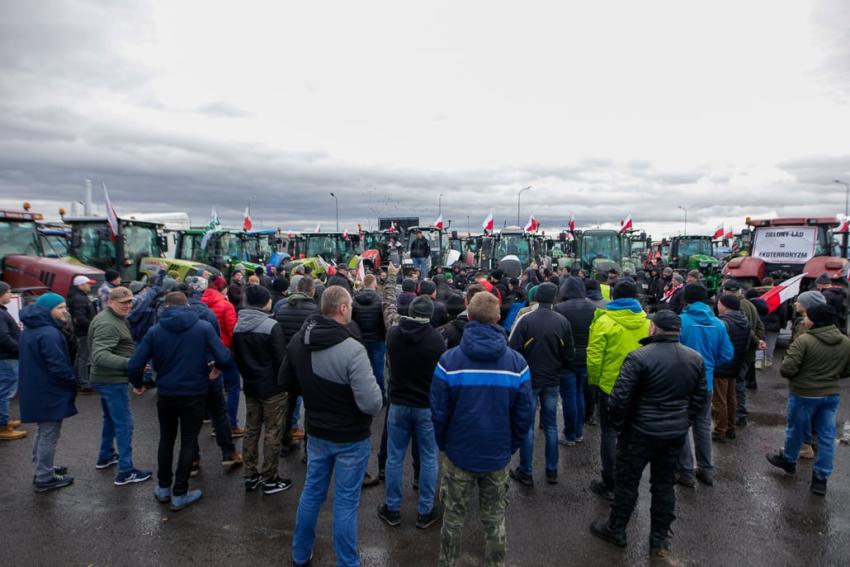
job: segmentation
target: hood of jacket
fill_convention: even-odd
[[[197,312],[192,308],[188,306],[181,306],[177,307],[169,307],[163,310],[159,324],[166,330],[177,333],[182,332],[193,326],[199,319]]]
[[[25,327],[32,329],[50,325],[61,329],[62,325],[51,316],[51,311],[45,307],[38,305],[31,305],[24,308],[20,313],[21,320]]]
[[[720,316],[720,320],[727,321],[730,325],[734,325],[740,327],[749,327],[749,321],[746,316],[742,311],[730,311]]]
[[[682,314],[691,317],[697,324],[706,325],[710,325],[714,319],[714,314],[711,308],[707,304],[700,302],[690,304],[685,307]]]
[[[288,304],[294,307],[303,302],[310,301],[315,303],[314,297],[302,292],[298,292],[289,296],[287,299]]]
[[[583,299],[587,297],[586,289],[583,281],[579,277],[569,276],[562,285],[560,291],[560,297],[562,301],[573,299]]]
[[[203,292],[202,297],[201,295],[202,302],[210,306],[223,302],[228,302],[227,297],[222,293],[214,289],[209,288]]]
[[[612,311],[628,310],[635,313],[639,313],[643,312],[643,308],[638,300],[634,298],[622,298],[610,301],[606,307],[607,310]]]
[[[421,342],[425,336],[426,332],[431,328],[429,319],[416,318],[401,316],[398,326],[401,336],[405,343],[415,344]]]
[[[234,332],[244,333],[245,332],[252,332],[270,318],[269,313],[259,309],[247,307],[239,311],[237,323],[234,329]]]
[[[364,289],[353,296],[353,301],[362,306],[369,306],[381,303],[381,298],[375,290],[371,289]]]
[[[460,347],[467,356],[474,360],[485,361],[498,359],[507,350],[507,339],[503,328],[497,325],[484,323],[476,321],[469,321],[465,326],[463,336],[461,340]]]
[[[807,333],[821,342],[827,345],[833,346],[841,342],[844,336],[835,325],[831,325],[827,326],[821,327],[808,330]]]
[[[304,325],[303,342],[308,351],[319,351],[328,349],[344,341],[349,338],[357,338],[350,327],[342,325],[324,316],[318,314],[310,316],[306,321]]]
[[[646,324],[646,317],[638,301],[630,298],[610,302],[605,308],[597,309],[594,315],[594,321],[600,317],[605,316],[609,317],[612,321],[629,330],[637,330],[643,328]],[[631,305],[625,305],[629,302],[637,303],[638,311],[635,311]],[[612,305],[618,302],[622,302],[616,308],[612,309]]]

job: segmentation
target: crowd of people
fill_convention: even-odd
[[[591,533],[620,547],[627,544],[626,527],[635,508],[641,475],[648,464],[652,489],[650,553],[665,557],[670,551],[671,525],[675,518],[675,486],[714,485],[713,443],[732,443],[747,421],[747,390],[757,388],[756,369],[771,367],[779,332],[791,322],[794,334],[780,367],[790,386],[785,447],[766,456],[770,464],[793,475],[799,459],[814,459],[810,491],[823,497],[832,468],[840,379],[850,376],[850,340],[843,333],[844,291],[821,278],[791,305],[772,311],[760,297],[772,284],[749,290],[729,279],[711,299],[698,271],[681,275],[669,270],[621,274],[615,269],[591,278],[579,269],[548,270],[533,265],[517,278],[454,267],[426,276],[427,243],[418,245],[415,269],[404,277],[396,264],[361,278],[341,266],[321,280],[305,265],[288,275],[270,266],[248,275],[239,266],[228,282],[221,276],[174,278],[164,274],[125,287],[111,270],[92,303],[90,279],[79,277],[68,299],[49,292],[21,311],[22,331],[3,306],[11,300],[10,287],[0,282],[0,440],[26,438],[21,422],[38,424],[33,447],[33,490],[42,493],[70,486],[74,478],[53,460],[64,420],[76,414],[75,395],[97,393],[101,400],[102,434],[95,467],[115,470],[115,486],[146,482],[154,473],[134,466],[131,397],[156,387],[160,435],[154,496],[178,512],[203,497],[189,481],[202,470],[198,439],[204,420],[209,420],[227,470],[244,467],[244,489],[271,495],[291,489],[293,481],[280,475],[279,458],[303,442],[306,476],[299,499],[291,555],[294,565],[308,565],[313,557],[317,520],[333,480],[333,541],[338,565],[359,565],[357,529],[361,489],[385,484],[385,497],[375,514],[391,528],[402,524],[403,465],[409,451],[417,496],[416,528],[427,529],[441,521],[439,565],[452,566],[458,561],[469,499],[476,492],[486,543],[484,565],[504,565],[506,549],[505,511],[508,479],[528,488],[536,485],[533,458],[539,416],[547,484],[558,484],[559,452],[583,443],[585,427],[599,425],[600,476],[591,482],[589,491],[612,503],[610,515],[591,524]],[[370,474],[372,419],[383,415],[376,470]],[[8,401],[19,391],[20,420],[11,420]],[[242,397],[246,408],[244,425],[238,422]]]

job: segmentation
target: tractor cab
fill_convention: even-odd
[[[69,252],[71,233],[70,229],[63,224],[57,223],[38,223],[37,226],[40,250],[43,256],[53,258],[61,258],[69,256]]]
[[[427,227],[414,227],[409,228],[406,234],[404,250],[404,262],[408,267],[412,267],[412,260],[410,254],[411,245],[416,236],[420,231],[428,242],[430,250],[430,255],[428,269],[429,274],[438,267],[445,267],[447,264],[445,255],[447,243],[447,239],[444,231],[431,226]]]
[[[634,262],[624,253],[627,249],[625,242],[627,238],[620,235],[618,231],[607,229],[591,229],[578,233],[578,259],[582,269],[592,277],[599,273],[606,273],[609,269],[614,268],[621,272],[626,268],[634,269]]]
[[[389,263],[393,262],[400,265],[404,254],[403,246],[402,244],[403,240],[396,229],[388,230],[368,231],[362,233],[362,252],[361,256],[363,260],[371,269],[376,270]],[[394,240],[398,245],[392,246]]]
[[[361,240],[359,234],[337,233],[310,233],[305,235],[305,254],[307,258],[320,257],[327,262],[338,264],[356,265],[359,261],[359,254],[361,250]]]
[[[670,239],[669,266],[677,270],[696,270],[701,273],[709,294],[715,293],[719,287],[721,277],[719,260],[713,254],[712,236],[692,235],[677,236]]]

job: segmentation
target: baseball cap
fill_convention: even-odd
[[[109,291],[109,300],[115,302],[122,303],[133,300],[133,293],[127,288],[122,286],[118,286]]]
[[[85,284],[95,284],[96,282],[87,276],[83,275],[78,275],[74,277],[73,282],[72,282],[74,286],[77,286]]]

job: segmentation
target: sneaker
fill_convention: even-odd
[[[594,426],[598,424],[598,421],[594,414],[585,419],[585,424],[590,426]]]
[[[557,470],[547,470],[545,474],[546,478],[546,482],[551,485],[558,484],[558,475]]]
[[[736,432],[734,431],[727,431],[725,435],[727,440],[735,440],[736,438]]]
[[[377,509],[377,513],[378,517],[391,527],[395,527],[401,524],[400,511],[391,511],[387,508],[386,504],[381,504]]]
[[[154,496],[156,500],[160,503],[166,503],[170,502],[171,498],[171,491],[170,487],[163,487],[157,486],[154,491]]]
[[[292,431],[292,438],[295,442],[296,441],[304,439],[305,435],[305,431],[303,429],[297,428],[293,428]]]
[[[609,490],[605,485],[603,481],[597,479],[593,479],[590,484],[590,490],[595,494],[609,501],[614,501],[614,494],[613,490]]]
[[[700,469],[695,470],[695,476],[696,480],[703,484],[707,486],[713,486],[713,473],[711,472]]]
[[[811,460],[815,458],[816,454],[812,445],[803,443],[801,447],[800,453],[799,454],[799,458],[807,460]]]
[[[170,509],[172,511],[180,511],[201,499],[202,495],[202,490],[189,490],[186,494],[180,495],[172,495]]]
[[[222,466],[226,468],[229,467],[233,469],[237,468],[243,464],[244,460],[242,454],[238,452],[234,452],[229,456],[222,459]]]
[[[74,482],[74,477],[67,475],[58,475],[54,474],[53,478],[46,482],[35,482],[35,492],[41,493],[63,488],[69,486]]]
[[[232,428],[231,433],[232,438],[240,438],[244,437],[247,432],[246,428],[238,427],[239,426]]]
[[[247,477],[246,476],[244,481],[246,492],[251,492],[257,489],[262,482],[262,477],[258,472],[252,475]]]
[[[563,446],[572,447],[576,445],[576,441],[567,439],[565,435],[562,434],[559,438],[559,444]]]
[[[726,442],[726,437],[724,433],[714,432],[713,432],[711,436],[712,441],[717,443],[721,443],[722,444]]]
[[[766,455],[767,460],[774,466],[782,469],[789,474],[796,474],[796,463],[789,462],[785,459],[783,449],[775,453],[770,453]]]
[[[820,478],[817,474],[813,472],[811,481],[810,490],[813,494],[821,496],[825,496],[827,491],[827,479],[823,478]]]
[[[8,425],[0,428],[0,440],[18,440],[27,437],[27,431],[17,430],[10,425]]]
[[[575,442],[578,444],[585,442],[583,441],[585,440],[583,435],[579,435],[581,436],[576,437]]]
[[[21,427],[22,426],[22,422],[19,418],[15,420],[10,420],[7,425],[10,429],[17,429]]]
[[[54,475],[65,476],[68,472],[68,468],[64,466],[55,466],[53,470]],[[32,484],[35,485],[36,483],[36,477],[37,476],[33,475],[32,480]]]
[[[373,477],[370,473],[367,472],[364,477],[362,484],[362,488],[369,488],[377,486],[380,482],[380,480],[377,476]]]
[[[681,473],[676,472],[675,477],[675,482],[680,485],[684,486],[688,488],[696,488],[696,481],[694,477]]]
[[[535,484],[531,475],[527,475],[521,472],[518,467],[517,468],[509,470],[509,476],[516,481],[526,486],[532,487]]]
[[[626,533],[624,529],[615,529],[611,527],[610,523],[607,519],[593,522],[590,527],[590,530],[593,535],[611,543],[619,547],[626,547],[627,543]]]
[[[211,420],[208,418],[202,420],[202,424],[206,425],[211,423]]]
[[[99,460],[94,467],[98,470],[103,470],[111,467],[119,463],[119,458],[117,454],[116,454],[105,460]]]
[[[148,480],[152,477],[152,473],[153,472],[135,469],[119,474],[114,481],[114,486],[122,486],[130,484],[143,482]]]
[[[650,554],[652,557],[665,558],[669,556],[671,547],[669,538],[671,533],[668,529],[666,533],[650,533]]]
[[[193,461],[190,470],[190,477],[193,478],[199,475],[201,471],[201,466],[200,461]]]
[[[428,514],[418,514],[416,525],[416,528],[421,529],[426,529],[441,519],[441,512],[436,504]]]
[[[291,488],[293,483],[290,479],[281,479],[278,475],[274,479],[265,481],[262,482],[262,490],[265,495],[271,495],[285,491]]]

